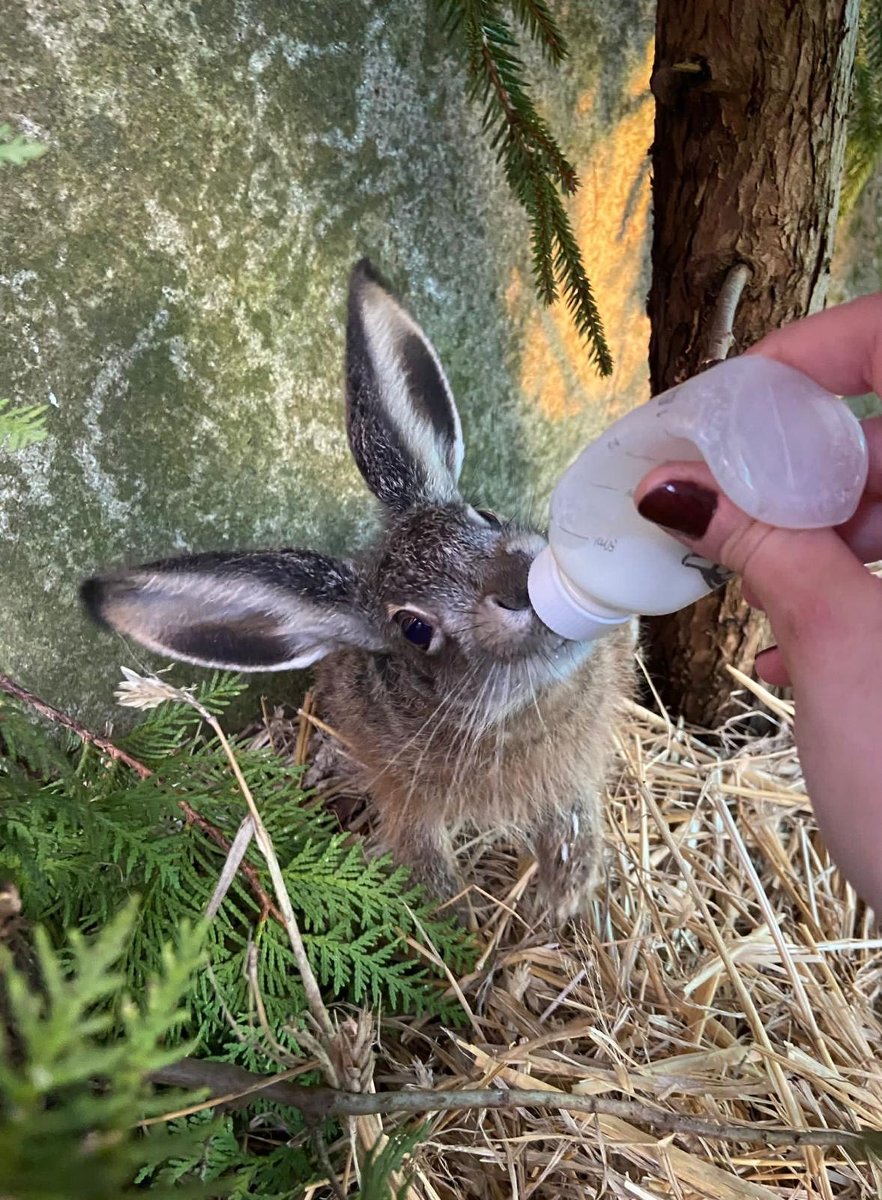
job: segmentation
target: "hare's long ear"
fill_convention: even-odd
[[[197,555],[159,562],[87,580],[81,587],[81,597],[93,619],[137,640],[151,650],[200,665],[247,671],[268,671],[306,667],[333,650],[347,645],[379,650],[382,640],[356,606],[356,574],[351,564],[311,552],[282,550],[266,552]]]
[[[433,346],[416,323],[383,284],[367,260],[360,261],[353,270],[350,283],[347,331],[347,420],[350,446],[359,468],[371,490],[383,504],[399,512],[422,503],[443,503],[456,499],[463,454],[461,425],[452,393]]]

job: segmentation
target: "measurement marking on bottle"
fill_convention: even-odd
[[[596,537],[593,542],[593,546],[604,551],[604,552],[611,553],[617,548],[617,538],[610,538]]]
[[[649,463],[655,465],[661,462],[661,458],[631,451],[625,451],[622,456],[625,457],[636,460]]]

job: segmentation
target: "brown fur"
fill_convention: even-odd
[[[93,617],[156,650],[193,663],[248,671],[301,668],[318,662],[319,704],[358,758],[362,788],[373,798],[380,818],[379,842],[436,894],[447,899],[458,887],[451,840],[463,826],[517,835],[534,849],[539,861],[543,902],[560,921],[584,909],[601,864],[601,802],[617,713],[633,682],[634,629],[627,625],[589,645],[564,641],[540,623],[530,604],[527,583],[531,563],[545,544],[539,534],[474,509],[458,491],[463,448],[457,408],[434,348],[366,262],[352,271],[347,330],[347,427],[350,449],[369,488],[384,508],[384,524],[375,542],[355,559],[334,559],[317,551],[290,549],[190,555],[98,576],[83,583],[80,595]]]
[[[470,737],[466,715],[441,709],[416,695],[390,694],[373,679],[374,657],[348,651],[325,660],[318,672],[317,694],[320,710],[345,739],[361,769],[355,785],[370,795],[379,816],[378,849],[409,865],[417,879],[439,897],[448,898],[463,887],[455,868],[452,839],[461,829],[512,835],[524,840],[538,858],[541,900],[558,923],[583,912],[599,877],[602,860],[602,804],[617,718],[633,688],[635,631],[628,625],[585,649],[583,661],[569,677],[522,696],[514,712],[475,739]]]

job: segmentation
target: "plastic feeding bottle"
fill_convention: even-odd
[[[636,616],[676,612],[724,583],[728,574],[692,552],[659,527],[639,516],[632,497],[638,482],[655,466],[674,461],[705,461],[721,490],[748,515],[772,525],[799,530],[835,526],[852,517],[866,483],[869,457],[861,426],[845,403],[794,369],[756,354],[723,361],[625,415],[583,451],[561,478],[552,495],[548,547],[534,560],[529,577],[529,597],[540,620],[560,637],[588,641]]]

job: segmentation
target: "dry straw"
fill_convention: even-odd
[[[742,694],[779,724],[771,738],[704,737],[634,704],[618,735],[618,758],[607,805],[608,879],[591,915],[580,927],[554,931],[531,911],[533,867],[504,846],[474,843],[461,852],[482,951],[476,971],[449,984],[465,1011],[463,1028],[388,1018],[383,1022],[374,1078],[378,1089],[512,1087],[623,1099],[666,1113],[756,1129],[751,1143],[654,1133],[617,1117],[531,1109],[454,1111],[428,1116],[428,1136],[415,1156],[412,1195],[431,1200],[567,1200],[571,1198],[770,1200],[775,1197],[853,1200],[882,1196],[882,1168],[837,1148],[772,1146],[762,1130],[882,1127],[881,939],[870,917],[830,862],[818,836],[790,735],[791,709],[742,676]],[[308,710],[287,736],[277,718],[264,735],[304,753]],[[412,1116],[385,1117],[386,1132]]]

